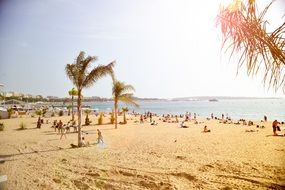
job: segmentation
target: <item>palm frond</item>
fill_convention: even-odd
[[[77,96],[78,95],[78,91],[74,88],[73,88],[67,92],[70,94],[68,95],[73,96]]]
[[[107,75],[109,75],[113,78],[114,75],[113,68],[114,65],[113,62],[105,66],[103,65],[99,65],[96,67],[88,74],[83,82],[83,86],[85,87],[89,87],[94,83],[98,81],[100,79]]]
[[[131,85],[125,85],[121,92],[123,94],[130,92],[133,92],[131,91],[135,92],[135,88]]]
[[[67,64],[65,68],[66,73],[68,77],[77,88],[81,87],[80,86],[80,84],[79,84],[77,79],[79,75],[78,69],[77,68],[75,64]]]
[[[135,101],[132,93],[125,93],[127,94],[123,94],[118,97],[118,100],[125,103],[129,105],[133,105],[137,107],[139,107],[139,103],[138,105]]]
[[[139,106],[134,100],[133,93],[130,93],[135,90],[133,86],[120,81],[114,81],[112,91],[113,97],[115,102],[117,101],[121,101],[127,104],[134,105],[138,107]]]
[[[85,52],[83,51],[81,51],[77,57],[75,63],[75,64],[80,65],[83,60],[84,60],[85,56]]]
[[[242,3],[239,7],[231,6],[221,9],[219,14],[217,17],[217,25],[219,25],[221,29],[223,38],[222,49],[224,49],[227,45],[226,52],[231,49],[230,56],[230,60],[234,53],[238,54],[240,57],[238,61],[238,69],[244,64],[246,65],[248,75],[255,75],[259,72],[261,67],[264,71],[264,77],[263,79],[264,85],[268,85],[268,87],[273,87],[276,92],[279,88],[283,88],[283,92],[285,93],[285,74],[284,70],[285,64],[285,42],[284,38],[285,32],[285,21],[282,25],[272,32],[267,32],[266,27],[268,21],[264,19],[267,12],[273,2],[269,3],[258,15],[256,4],[254,0],[248,0],[248,4]]]
[[[129,111],[128,107],[123,107],[122,110],[124,112],[128,112]]]
[[[91,63],[97,60],[98,58],[95,56],[89,56],[85,58],[80,62],[80,69],[82,72],[82,74],[87,75],[88,69],[91,65]]]
[[[112,93],[114,97],[116,97],[120,96],[122,93],[122,91],[125,85],[124,82],[116,81],[113,82]]]

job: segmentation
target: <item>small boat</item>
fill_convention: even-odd
[[[217,102],[218,100],[214,98],[213,99],[209,99],[210,102]]]

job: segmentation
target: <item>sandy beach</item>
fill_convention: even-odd
[[[78,148],[70,148],[71,143],[77,144],[77,133],[67,134],[67,138],[60,140],[60,136],[53,130],[51,122],[55,119],[60,119],[66,123],[70,118],[69,116],[58,117],[48,118],[50,124],[43,124],[41,129],[35,129],[37,118],[20,118],[1,120],[5,125],[5,130],[0,133],[0,160],[0,175],[7,175],[8,180],[6,185],[7,189],[114,189],[285,189],[285,183],[285,138],[268,136],[272,134],[271,122],[263,123],[255,122],[254,126],[248,126],[229,124],[222,124],[217,120],[206,120],[201,117],[197,120],[204,123],[196,124],[192,121],[185,124],[190,128],[179,128],[178,123],[165,123],[155,118],[159,125],[153,126],[148,122],[142,124],[138,122],[140,117],[128,116],[128,125],[119,125],[117,130],[111,124],[85,126],[82,130],[88,133],[84,135],[86,140],[92,144],[88,147]],[[97,138],[96,129],[101,129],[105,141],[104,145],[95,144]],[[201,133],[205,124],[211,129],[211,133]],[[21,122],[26,124],[27,130],[17,130]],[[265,125],[265,129],[257,129],[256,124]],[[97,119],[93,114],[90,119],[96,123]],[[244,132],[252,129],[258,132]],[[105,118],[104,122],[108,123],[110,119]],[[120,116],[119,121],[123,120]]]

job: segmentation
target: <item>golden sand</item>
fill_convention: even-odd
[[[88,133],[84,138],[92,144],[88,147],[78,148],[70,148],[71,143],[77,144],[77,133],[67,134],[67,139],[59,140],[60,136],[55,133],[51,123],[54,119],[61,119],[65,122],[71,118],[69,116],[48,118],[51,124],[43,124],[41,129],[35,129],[37,118],[22,118],[1,120],[5,125],[5,130],[0,133],[0,175],[7,175],[8,179],[6,186],[10,190],[39,189],[129,189],[133,190],[138,189],[269,189],[285,189],[285,137],[267,136],[272,134],[271,122],[265,123],[254,122],[258,124],[265,125],[265,129],[258,129],[254,126],[248,126],[229,124],[222,124],[215,120],[198,120],[206,123],[196,124],[187,121],[188,128],[179,128],[177,123],[165,123],[155,118],[159,126],[152,126],[148,123],[141,124],[134,122],[140,117],[129,116],[128,125],[118,125],[118,129],[114,129],[113,125],[107,124],[98,126],[94,125],[82,128]],[[95,144],[97,136],[96,132],[97,128],[101,129],[105,144],[100,146]],[[28,130],[17,130],[21,122],[26,123]],[[201,133],[205,124],[211,129],[211,133]],[[94,124],[98,121],[94,116],[90,116]],[[256,132],[245,132],[246,129],[259,130]],[[106,124],[110,119],[105,119]]]

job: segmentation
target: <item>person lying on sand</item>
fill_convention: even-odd
[[[233,124],[237,125],[240,125],[240,122],[238,121],[235,123]]]
[[[159,124],[155,122],[155,121],[154,119],[151,123],[151,125],[157,125]]]
[[[245,132],[258,132],[258,130],[245,130]]]
[[[90,146],[90,144],[88,140],[86,144],[85,139],[85,137],[82,137],[81,146],[84,147]],[[78,145],[76,145],[72,143],[72,144],[69,145],[73,148],[78,148]]]
[[[207,126],[205,124],[204,129],[202,132],[206,133],[207,132],[211,132],[211,130],[207,129]]]
[[[188,126],[184,125],[184,121],[182,121],[180,125],[181,128],[190,128]]]

